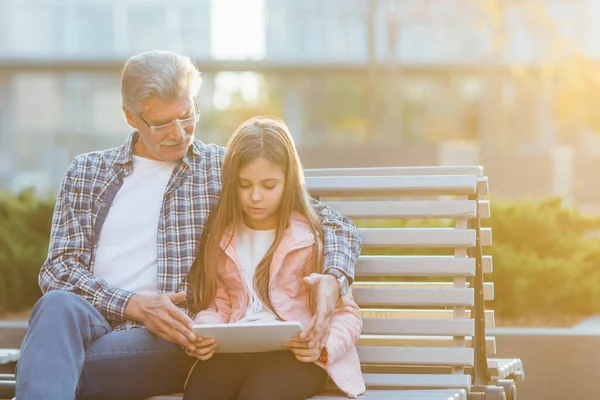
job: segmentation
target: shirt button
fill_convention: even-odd
[[[102,208],[106,208],[107,204],[106,206],[106,203],[100,203],[100,204]]]
[[[120,180],[118,178],[116,181],[115,179],[115,184],[120,184]]]

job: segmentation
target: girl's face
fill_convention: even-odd
[[[282,198],[285,185],[285,174],[282,168],[261,157],[246,164],[240,169],[238,177],[238,196],[240,204],[242,208],[244,221],[247,226],[256,230],[269,230],[277,228],[278,218],[278,211]]]

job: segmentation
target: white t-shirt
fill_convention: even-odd
[[[264,306],[254,289],[253,285],[256,268],[272,244],[275,237],[275,230],[254,230],[244,225],[239,230],[236,240],[236,250],[246,281],[247,286],[250,291],[250,302],[246,312],[242,319],[237,322],[257,322],[274,321],[278,320],[277,316]]]
[[[157,231],[165,190],[177,162],[164,162],[133,156],[133,172],[125,178],[110,207],[99,236],[93,272],[97,276],[105,280],[111,286],[144,295],[154,295],[158,293],[157,282]]]

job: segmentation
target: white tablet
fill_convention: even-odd
[[[275,321],[271,322],[234,323],[228,324],[215,324],[193,325],[192,330],[203,338],[216,338],[218,345],[215,352],[220,353],[243,353],[264,352],[282,350],[286,350],[284,343],[292,339],[303,330],[300,322],[280,322]]]

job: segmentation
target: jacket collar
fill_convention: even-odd
[[[273,257],[273,262],[280,262],[287,252],[297,247],[302,247],[312,245],[316,241],[304,216],[294,211],[291,216],[289,223],[284,233],[280,244]],[[221,240],[221,248],[225,251],[235,255],[236,245],[236,239],[238,235],[238,230],[231,227],[226,230]]]

